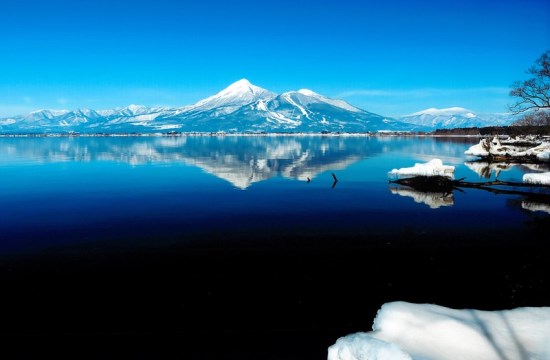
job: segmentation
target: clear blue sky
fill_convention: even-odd
[[[145,1],[89,0],[18,1],[7,0],[2,2],[0,19],[0,117],[22,113],[42,108],[71,109],[84,107],[104,109],[132,104],[181,106],[192,103],[216,92],[235,81],[245,77],[258,86],[277,92],[307,88],[331,97],[341,98],[367,110],[389,116],[406,114],[430,107],[462,106],[477,112],[504,112],[511,101],[507,92],[512,81],[525,78],[525,71],[550,45],[550,0],[375,1],[342,0],[334,1],[192,1]]]

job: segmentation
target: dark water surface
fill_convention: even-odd
[[[549,169],[518,166],[497,169],[486,164],[469,163],[463,153],[476,139],[369,137],[194,137],[0,138],[0,277],[2,318],[0,328],[3,340],[43,344],[18,348],[20,355],[48,350],[76,357],[135,358],[325,359],[327,348],[339,337],[353,332],[370,330],[376,311],[383,303],[396,300],[437,304],[458,308],[499,309],[521,306],[548,306],[550,297],[549,254],[550,206],[514,195],[498,195],[473,189],[447,194],[425,194],[388,184],[388,171],[437,158],[456,167],[456,178],[466,177],[470,182],[497,178],[520,181],[523,173]],[[340,180],[334,185],[332,173]]]

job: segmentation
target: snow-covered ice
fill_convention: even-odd
[[[523,182],[533,184],[550,185],[550,172],[546,172],[544,173],[527,173],[523,175]]]
[[[390,174],[388,175],[397,176],[445,176],[453,179],[454,175],[455,167],[448,165],[443,165],[442,160],[437,158],[429,161],[423,164],[417,162],[413,167],[394,169],[388,173]]]
[[[413,360],[410,356],[395,345],[375,338],[367,333],[357,333],[338,339],[336,343],[328,349],[328,360]]]
[[[492,360],[515,359],[537,359],[541,360],[550,358],[550,307],[529,307],[498,311],[484,311],[469,309],[457,310],[430,304],[415,304],[403,302],[391,302],[383,305],[376,316],[372,332],[352,334],[339,339],[328,350],[328,360],[387,360],[402,359],[425,360],[456,360],[473,359]]]
[[[524,157],[529,157],[534,156],[539,157],[539,154],[542,154],[540,160],[547,159],[546,153],[550,152],[550,142],[543,142],[538,145],[526,149],[525,147],[512,145],[503,145],[496,135],[490,142],[488,139],[481,139],[479,143],[470,147],[465,152],[466,155],[481,157],[497,156]],[[520,142],[520,140],[516,138],[516,143]],[[529,137],[526,141],[530,141]]]
[[[499,138],[495,136],[492,140],[487,139],[485,138],[480,140],[478,144],[472,146],[464,152],[466,155],[482,157],[486,157],[490,155],[507,155],[512,147],[503,146],[500,142]]]
[[[538,146],[541,142],[538,136],[534,135],[522,135],[524,136],[520,136],[510,137],[506,139],[501,140],[501,143],[505,145],[514,144],[529,144],[533,146]]]

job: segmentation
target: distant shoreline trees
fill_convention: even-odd
[[[516,126],[497,126],[465,128],[443,129],[437,129],[431,132],[430,135],[441,136],[482,136],[505,135],[512,136],[531,135],[546,136],[550,135],[550,125],[518,125]]]

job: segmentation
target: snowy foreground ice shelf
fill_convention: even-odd
[[[444,176],[448,177],[453,178],[455,169],[454,166],[444,165],[441,160],[436,158],[431,160],[428,162],[423,164],[417,163],[412,167],[405,168],[395,169],[389,172],[389,175],[398,177],[403,176]]]
[[[492,140],[486,139],[481,139],[479,143],[470,147],[465,152],[466,155],[480,157],[482,158],[493,157],[528,158],[533,157],[541,161],[549,161],[550,157],[550,142],[544,141],[535,146],[519,146],[521,139],[517,139],[506,144],[502,144],[499,138],[496,135]],[[524,143],[527,143],[533,139],[524,139]]]
[[[372,332],[352,334],[339,339],[328,350],[328,360],[467,360],[501,360],[506,359],[537,360],[550,359],[550,307],[530,307],[499,311],[457,310],[429,304],[414,304],[403,302],[393,302],[382,305],[374,321]]]

